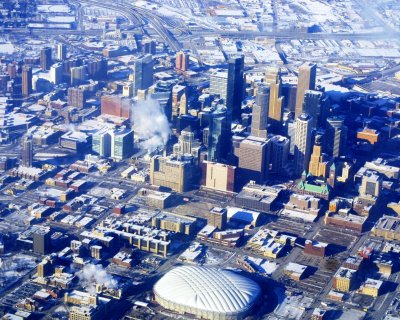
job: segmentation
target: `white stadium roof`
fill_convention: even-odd
[[[189,311],[196,314],[223,314],[232,316],[247,313],[261,293],[260,287],[253,281],[231,271],[208,267],[190,266],[182,266],[174,269],[165,274],[154,286],[154,292],[156,296],[156,300],[162,305],[170,309]]]

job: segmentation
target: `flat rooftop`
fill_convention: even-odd
[[[374,227],[374,229],[377,229],[385,231],[396,232],[400,232],[400,217],[385,216],[381,218],[380,218]]]

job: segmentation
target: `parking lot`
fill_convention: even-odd
[[[0,304],[5,306],[14,307],[17,303],[26,298],[33,296],[36,292],[42,288],[41,286],[30,282],[23,284],[12,292],[6,295],[5,297],[0,300]]]
[[[307,225],[303,222],[297,221],[290,219],[279,217],[278,219],[274,221],[267,224],[267,228],[281,232],[288,233],[294,235],[296,235],[302,237],[306,235],[308,231],[307,229],[308,229]]]

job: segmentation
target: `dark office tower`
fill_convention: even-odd
[[[296,119],[295,136],[294,143],[295,169],[295,173],[299,176],[302,174],[304,170],[308,170],[310,160],[312,143],[312,117],[307,114],[303,113]]]
[[[282,136],[276,135],[270,138],[270,165],[271,173],[279,175],[285,175],[285,167],[287,163],[289,155],[290,147],[290,140]]]
[[[11,79],[12,79],[16,78],[17,74],[17,64],[15,63],[11,63],[7,65],[7,72]]]
[[[25,136],[22,141],[22,166],[27,167],[32,167],[33,159],[33,142],[31,137],[29,136]]]
[[[290,111],[294,112],[295,110],[296,104],[297,86],[293,84],[287,83],[283,84],[282,85],[282,94],[284,98],[283,101],[283,109],[287,109]]]
[[[137,59],[134,65],[132,77],[133,77],[134,87],[133,91],[135,96],[139,90],[145,90],[149,88],[149,87],[153,85],[153,69],[154,63],[152,55],[148,54]]]
[[[306,63],[299,67],[298,76],[298,80],[296,100],[295,118],[299,117],[303,111],[304,96],[307,90],[315,90],[316,80],[317,65],[310,63]]]
[[[29,66],[23,66],[22,73],[22,95],[25,96],[29,96],[32,92],[32,68]]]
[[[52,64],[52,51],[50,47],[46,47],[41,49],[40,60],[41,69],[44,71],[49,70]]]
[[[336,158],[344,155],[346,146],[348,128],[344,124],[344,119],[341,117],[331,117],[327,119],[326,138],[326,152],[331,156]]]
[[[3,74],[2,76],[0,73],[0,93],[4,94],[6,92],[7,88],[7,83],[8,83],[10,79],[9,75]]]
[[[33,252],[37,254],[45,255],[51,252],[51,231],[50,227],[39,227],[33,234]]]
[[[244,56],[236,58],[231,58],[228,63],[228,80],[227,97],[226,106],[229,112],[231,113],[234,120],[239,120],[241,115],[241,107],[244,96]]]
[[[145,54],[150,54],[155,55],[156,53],[156,41],[149,39],[147,39],[142,42],[142,52]]]
[[[65,44],[58,44],[57,47],[57,59],[58,61],[62,61],[66,60],[67,56],[67,48]]]
[[[309,90],[307,91],[306,91],[304,95],[303,112],[308,114],[313,118],[312,123],[313,128],[316,129],[319,122],[321,111],[321,105],[322,93],[318,91]]]
[[[281,79],[280,72],[279,68],[268,68],[266,72],[265,79],[265,83],[270,86],[270,91],[269,110],[268,117],[270,122],[275,126],[282,122],[283,112],[283,97],[281,93]]]
[[[255,103],[253,106],[252,115],[251,135],[257,137],[263,138],[267,138],[267,123],[269,107],[270,95],[270,86],[260,86],[257,91]]]
[[[76,67],[82,66],[83,64],[83,63],[82,59],[78,58],[72,58],[74,59],[70,59],[63,62],[63,75],[69,78],[70,78],[71,74],[71,68]]]
[[[208,145],[208,156],[207,160],[217,162],[225,159],[229,151],[229,147],[230,143],[229,139],[230,137],[230,123],[226,108],[222,107],[215,110],[210,116],[209,124]]]
[[[91,79],[100,81],[108,79],[107,78],[108,64],[108,60],[103,57],[95,57],[97,58],[92,58],[87,61],[87,67],[88,77]]]

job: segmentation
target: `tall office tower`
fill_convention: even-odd
[[[310,158],[312,142],[312,117],[307,114],[302,113],[296,120],[296,126],[294,146],[295,166],[295,172],[299,177],[303,172],[308,169]]]
[[[33,251],[34,253],[44,255],[50,253],[51,247],[51,228],[49,227],[41,227],[37,229],[36,229],[33,234]]]
[[[295,117],[299,117],[303,111],[304,96],[307,90],[315,90],[316,80],[317,65],[310,63],[306,63],[299,67],[298,76],[298,81],[296,98],[296,102]]]
[[[189,55],[183,52],[177,52],[176,55],[176,69],[182,71],[187,71],[189,67]]]
[[[182,96],[180,100],[180,105],[179,107],[180,115],[184,115],[188,114],[188,104],[186,91]]]
[[[150,96],[152,99],[157,100],[160,105],[160,106],[167,118],[167,119],[171,120],[172,116],[172,94],[169,90],[165,92],[159,92],[151,93]]]
[[[88,80],[88,76],[87,67],[85,64],[84,66],[74,67],[71,68],[71,78],[70,76],[71,85],[74,86],[82,84],[86,81]]]
[[[65,44],[58,44],[57,47],[57,60],[61,62],[65,60],[66,60],[67,56],[67,48]]]
[[[179,192],[183,192],[188,191],[192,183],[194,167],[193,162],[193,156],[187,156],[179,158],[173,157],[162,157],[158,155],[151,158],[150,169],[150,182],[151,184],[165,187],[170,188],[174,191]]]
[[[22,92],[23,96],[29,96],[32,92],[32,68],[29,66],[24,65],[22,71]]]
[[[311,155],[309,166],[309,173],[314,176],[326,178],[328,175],[331,164],[330,160],[327,154],[323,153],[322,150],[322,136],[318,134],[315,138],[315,141],[312,154]]]
[[[210,114],[209,126],[208,139],[208,155],[207,160],[217,162],[226,159],[227,155],[229,151],[230,141],[230,124],[229,117],[227,113],[227,109],[224,107],[220,107]]]
[[[131,111],[132,109],[131,105],[131,101],[129,98],[117,95],[105,95],[101,97],[101,114],[112,115],[112,116],[121,117],[129,119],[131,115]]]
[[[239,120],[241,116],[241,107],[244,96],[244,56],[240,56],[242,57],[228,59],[228,84],[226,105],[234,120]]]
[[[40,61],[41,69],[44,71],[49,70],[52,64],[52,51],[50,47],[45,47],[41,49],[40,57]]]
[[[7,73],[10,77],[12,79],[16,78],[17,74],[17,65],[14,61],[13,63],[9,63],[7,66]]]
[[[158,52],[156,50],[157,46],[156,41],[151,39],[146,39],[142,41],[142,52],[145,54],[150,54],[154,55]]]
[[[287,119],[285,122],[286,136],[289,138],[290,142],[290,146],[289,151],[290,155],[294,155],[295,136],[296,128],[296,122],[292,119]]]
[[[122,127],[118,129],[115,129],[111,134],[111,157],[117,161],[121,161],[133,155],[134,147],[134,133],[132,129],[126,127]]]
[[[270,98],[270,86],[259,86],[256,97],[255,102],[252,109],[252,116],[251,135],[257,137],[263,138],[267,138],[267,123],[269,106]]]
[[[84,108],[86,105],[87,100],[89,97],[90,93],[87,89],[79,87],[75,88],[71,87],[72,88],[68,88],[68,91],[67,102],[69,106],[73,106],[80,109]]]
[[[290,111],[295,112],[296,104],[297,87],[295,84],[289,83],[283,83],[282,86],[282,94],[284,98],[283,101],[283,109],[286,109]]]
[[[235,154],[238,158],[238,172],[241,184],[247,182],[250,180],[254,180],[258,183],[263,183],[267,178],[268,174],[269,154],[268,150],[269,144],[267,137],[267,129],[268,110],[270,90],[269,86],[264,86],[259,88],[253,108],[253,118],[252,122],[251,135],[239,143],[239,148],[235,148]]]
[[[153,83],[153,69],[154,63],[152,55],[146,54],[136,60],[133,69],[132,78],[134,85],[134,95],[136,95],[139,90],[145,90],[149,88]]]
[[[71,75],[71,68],[76,67],[82,66],[83,64],[83,60],[80,58],[72,58],[72,57],[69,59],[64,61],[63,64],[63,74],[64,76],[69,78]]]
[[[22,140],[22,166],[27,167],[32,167],[33,161],[33,144],[32,137],[27,135]]]
[[[124,84],[123,87],[122,95],[125,97],[131,97],[129,98],[133,97],[133,84],[132,82],[128,82]]]
[[[321,110],[320,112],[318,126],[324,128],[326,128],[327,124],[327,118],[333,116],[334,110],[334,108],[332,108],[333,104],[333,103],[329,95],[323,95],[321,99]]]
[[[92,150],[94,153],[99,155],[103,157],[110,157],[111,155],[111,136],[110,131],[107,127],[106,129],[100,130],[94,134],[93,133],[92,144]]]
[[[268,118],[272,125],[278,124],[282,122],[283,112],[283,97],[281,93],[281,83],[280,72],[279,68],[272,67],[267,69],[264,82],[270,87],[270,92],[269,109]]]
[[[53,64],[50,69],[50,81],[54,84],[56,85],[62,83],[63,77],[63,67],[62,63],[55,63],[57,64]]]
[[[209,90],[210,94],[214,96],[218,96],[222,100],[225,105],[227,105],[228,89],[228,73],[224,71],[220,71],[213,73],[210,77],[210,86]]]
[[[268,174],[269,160],[269,140],[265,138],[253,136],[250,136],[240,142],[239,148],[235,148],[234,152],[238,159],[238,174],[240,183],[245,183],[251,180],[257,181],[255,182],[260,183],[264,183],[267,178]]]
[[[336,158],[344,155],[346,146],[348,128],[344,124],[344,119],[341,117],[331,117],[327,119],[326,139],[327,145],[326,151],[330,155]]]
[[[201,185],[205,186],[207,189],[211,189],[224,192],[234,192],[235,190],[236,171],[236,167],[220,163],[207,161],[203,161],[201,164],[202,174]]]
[[[172,117],[175,118],[181,114],[180,105],[181,107],[181,100],[184,95],[185,95],[186,91],[186,86],[179,85],[175,85],[172,89]]]
[[[270,155],[271,173],[281,175],[286,174],[284,169],[287,163],[289,154],[290,146],[290,141],[288,138],[278,135],[274,135],[270,140]]]
[[[194,132],[191,126],[189,126],[187,127],[181,131],[181,134],[179,138],[180,154],[191,154],[192,149],[194,140]]]
[[[106,58],[102,57],[90,57],[86,62],[88,77],[91,79],[95,80],[102,81],[107,79],[108,65],[108,61]]]
[[[313,118],[312,125],[314,129],[317,128],[320,123],[321,105],[322,93],[318,91],[308,90],[304,93],[303,112],[308,114]]]

